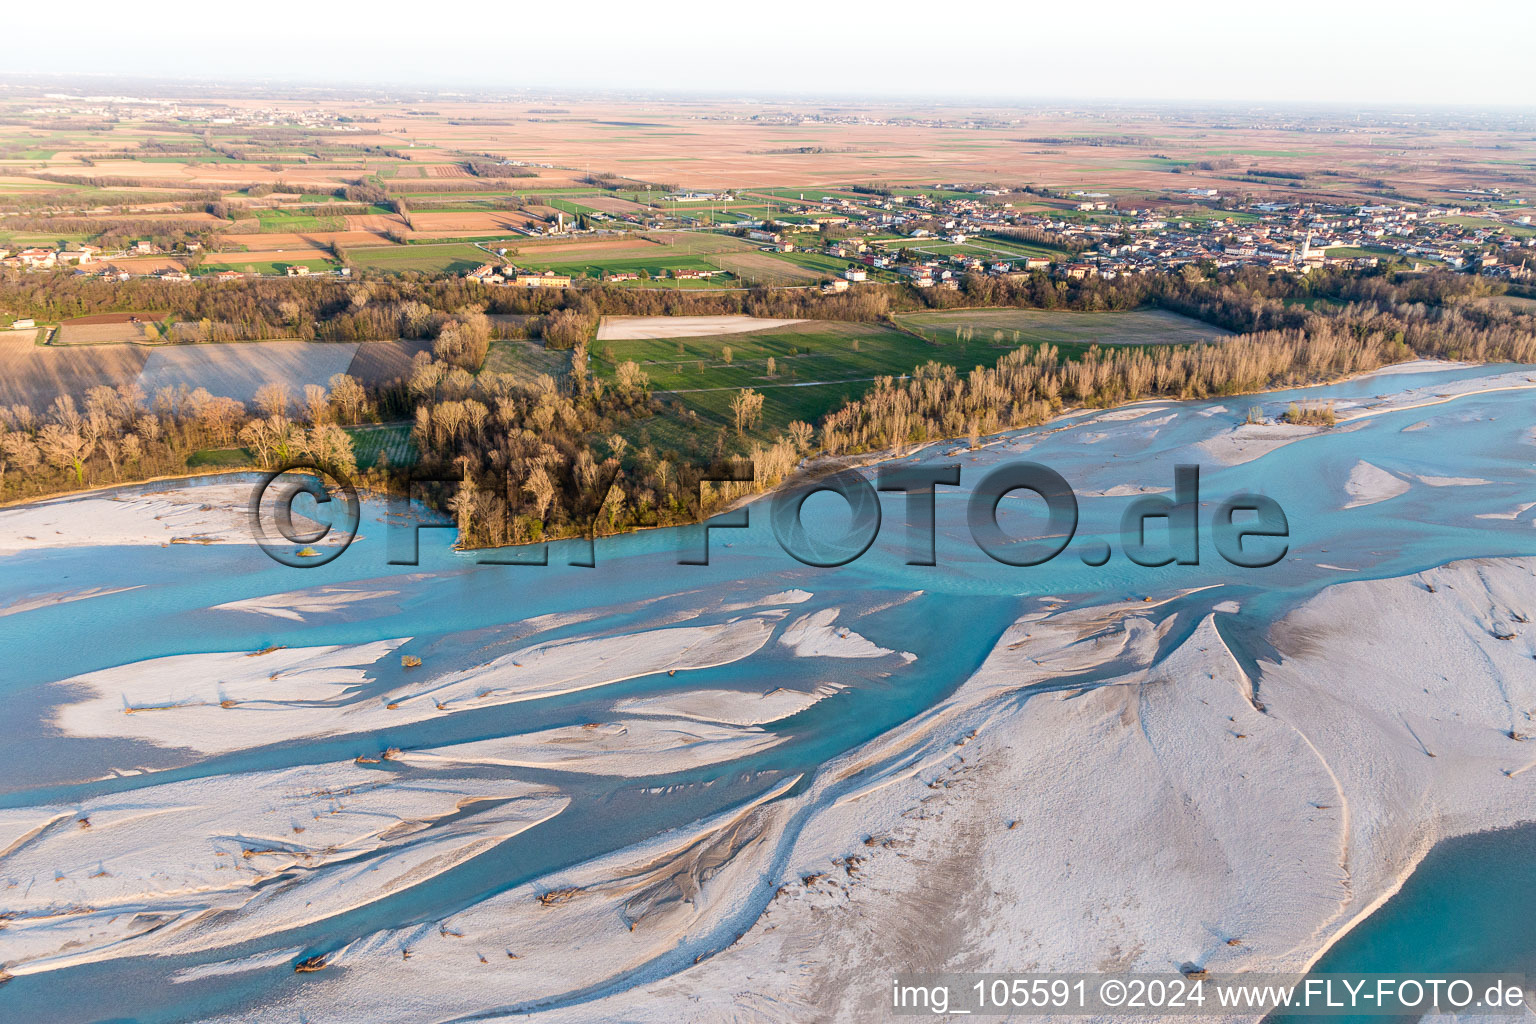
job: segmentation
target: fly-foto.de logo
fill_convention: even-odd
[[[831,568],[857,561],[879,541],[884,521],[880,493],[903,494],[906,564],[917,566],[937,565],[937,498],[943,488],[962,488],[962,467],[954,462],[881,466],[872,477],[851,469],[789,481],[764,501],[774,538],[785,554],[807,566]],[[1177,465],[1170,493],[1141,493],[1126,505],[1119,520],[1118,548],[1132,563],[1146,567],[1200,564],[1204,534],[1225,562],[1241,568],[1264,568],[1278,563],[1289,552],[1290,524],[1280,504],[1266,495],[1244,492],[1225,497],[1203,516],[1198,465]],[[1026,567],[1046,564],[1066,552],[1077,537],[1081,515],[1077,495],[1066,479],[1044,464],[1019,460],[992,467],[966,493],[965,523],[972,543],[991,560],[1010,566]],[[269,555],[286,566],[313,567],[333,561],[355,540],[361,511],[357,491],[348,478],[312,465],[299,465],[267,474],[252,495],[250,513],[254,538]],[[399,480],[388,496],[387,551],[390,565],[418,565],[420,529],[454,529],[453,521],[432,522],[419,513],[434,506],[426,496],[451,492],[461,482],[431,478]],[[749,528],[751,507],[739,507],[680,530],[679,565],[710,565],[712,531]],[[477,564],[549,566],[549,542],[519,545],[514,551],[488,547],[474,552]],[[806,503],[823,493],[844,503],[846,528],[834,538],[807,526]],[[567,564],[595,567],[598,499]],[[1085,565],[1102,567],[1114,556],[1110,540],[1086,537],[1074,550]],[[701,480],[701,509],[707,486],[753,482],[749,465]],[[1003,504],[1006,498],[1036,499]]]

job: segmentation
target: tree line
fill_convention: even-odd
[[[400,466],[358,467],[346,426],[378,420],[408,421],[420,473],[446,482],[428,501],[455,517],[466,545],[496,545],[692,522],[751,489],[774,486],[809,455],[860,453],[1036,425],[1072,406],[1104,407],[1147,397],[1196,398],[1238,394],[1333,379],[1416,357],[1536,363],[1536,317],[1478,301],[1497,287],[1464,275],[1373,276],[1322,274],[1305,279],[1242,273],[1119,280],[1082,287],[1037,276],[1018,282],[968,278],[959,290],[920,295],[880,287],[830,297],[784,290],[701,296],[595,292],[540,296],[446,281],[384,279],[345,283],[261,281],[193,289],[150,282],[125,290],[62,275],[0,280],[0,299],[10,308],[81,315],[110,300],[134,308],[183,308],[210,314],[204,321],[295,336],[307,322],[316,334],[433,338],[400,381],[372,389],[344,373],[294,394],[278,382],[261,389],[251,405],[185,388],[145,396],[132,386],[91,388],[82,399],[62,395],[45,410],[0,409],[0,497],[13,498],[189,472],[196,452],[240,444],[264,467],[303,456],[380,489],[401,489]],[[592,373],[587,343],[610,298],[625,312],[728,312],[852,320],[884,318],[897,308],[994,303],[1060,308],[1130,308],[1150,302],[1199,314],[1240,332],[1221,342],[1191,346],[1095,347],[1072,359],[1052,345],[1024,346],[968,373],[930,362],[903,379],[885,377],[817,425],[793,422],[776,438],[755,434],[763,396],[746,388],[731,402],[736,436],[701,429],[678,442],[657,443],[646,422],[661,410],[645,373],[632,362],[621,363],[610,380]],[[519,377],[483,369],[492,338],[511,329],[486,313],[498,301],[533,310],[548,345],[572,352],[566,374]],[[734,458],[752,463],[755,483],[712,487],[700,482]]]

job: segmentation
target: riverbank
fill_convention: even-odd
[[[53,518],[37,510],[98,495],[105,501],[121,501],[120,495],[140,496],[146,492],[162,495],[157,505],[128,502],[127,514],[138,519],[133,523],[105,514],[91,518],[103,540],[95,543],[237,543],[249,537],[249,524],[200,507],[208,502],[189,493],[175,494],[177,482],[229,479],[258,480],[261,475],[248,469],[219,474],[203,472],[57,494],[0,506],[0,529],[27,542],[0,542],[0,553],[72,545],[48,537],[62,537]],[[1223,465],[1253,460],[1286,444],[1373,416],[1403,409],[1436,405],[1493,391],[1536,388],[1536,374],[1526,371],[1511,372],[1427,389],[1411,389],[1359,404],[1359,410],[1341,415],[1335,428],[1274,423],[1241,424],[1201,445],[1206,454]],[[710,518],[740,509],[794,484],[801,484],[842,470],[863,468],[902,458],[932,447],[953,444],[958,438],[939,438],[876,451],[837,456],[820,455],[802,460],[796,474],[774,486],[742,494],[709,513]],[[996,446],[1024,430],[1049,432],[1074,426],[1077,417],[1096,412],[1101,420],[1110,420],[1125,409],[1177,403],[1178,399],[1148,398],[1104,408],[1067,407],[1042,424],[981,438],[977,448]],[[1469,363],[1414,360],[1327,382],[1304,386],[1309,389],[1393,373],[1419,373],[1473,366]],[[1222,396],[1223,402],[1277,393],[1269,391]],[[549,536],[542,541],[582,540],[585,535]],[[627,532],[674,528],[682,524],[664,524]],[[250,499],[248,494],[241,497],[241,516]],[[474,546],[463,550],[490,550]]]

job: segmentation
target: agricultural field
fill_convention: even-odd
[[[960,253],[991,261],[995,260],[1010,261],[1026,256],[1041,257],[1053,261],[1069,258],[1064,250],[1033,243],[975,235],[963,243],[905,238],[886,240],[881,247],[893,253],[903,249],[916,253],[944,256]]]
[[[359,471],[379,467],[382,462],[390,467],[402,467],[414,464],[419,456],[411,440],[411,424],[380,424],[345,428],[353,443],[353,452]]]
[[[522,227],[539,223],[539,219],[529,212],[476,209],[472,207],[466,210],[427,208],[410,213],[411,229],[404,233],[413,240],[442,240],[470,237],[495,237],[513,232]],[[380,232],[403,227],[399,218],[385,219],[367,219],[354,217],[348,219],[351,229],[366,229]]]
[[[545,349],[542,345],[536,342],[520,340],[499,340],[492,342],[486,359],[480,372],[510,374],[522,383],[530,383],[540,375],[548,375],[557,381],[563,378],[569,367],[570,352]]]
[[[1383,246],[1354,247],[1350,246],[1337,246],[1327,249],[1327,255],[1331,258],[1356,259],[1375,259],[1387,262],[1393,262],[1405,259],[1393,250]]]
[[[822,279],[826,273],[783,259],[780,255],[766,252],[738,252],[711,255],[706,258],[711,265],[719,269],[729,271],[744,283],[750,285],[787,286],[808,284]]]
[[[333,271],[340,265],[331,260],[294,258],[273,260],[248,258],[250,254],[212,255],[191,272],[196,277],[232,270],[243,273],[270,276],[286,275],[289,267],[297,266],[306,267],[312,273],[323,273]]]
[[[901,376],[932,360],[963,371],[995,364],[998,358],[1021,345],[1048,343],[1079,353],[1094,343],[1132,345],[1207,342],[1227,336],[1227,331],[1160,310],[1100,313],[988,309],[898,315],[895,326],[810,320],[751,332],[667,338],[601,338],[593,343],[594,371],[610,376],[623,360],[635,360],[650,375],[653,388],[669,410],[662,418],[673,425],[652,424],[653,429],[675,430],[680,437],[700,424],[715,429],[731,424],[730,401],[741,388],[755,388],[764,394],[762,436],[772,436],[796,419],[813,423],[865,391],[877,376]],[[773,373],[769,374],[767,359],[774,359]]]
[[[358,267],[393,272],[414,271],[445,274],[460,274],[496,258],[476,245],[465,243],[419,244],[348,249],[347,255],[350,261]]]
[[[1007,309],[977,309],[898,314],[893,318],[902,326],[944,346],[965,340],[1015,347],[1021,344],[1049,344],[1079,346],[1094,344],[1131,345],[1195,344],[1217,341],[1231,334],[1226,330],[1175,313],[1152,309],[1106,312],[1084,312]]]
[[[1536,226],[1489,218],[1465,215],[1436,218],[1437,222],[1447,223],[1476,228],[1500,229],[1515,237],[1529,237],[1536,236]]]
[[[151,350],[138,378],[139,386],[151,397],[162,387],[195,389],[201,387],[216,396],[231,397],[250,405],[260,387],[272,382],[287,383],[292,399],[300,399],[305,384],[327,385],[331,376],[347,371],[355,359],[359,345],[355,343],[310,343],[297,340],[169,346]]]
[[[561,275],[596,278],[615,273],[631,273],[648,275],[652,278],[663,278],[671,271],[686,270],[710,271],[719,269],[704,257],[677,252],[652,256],[610,257],[591,262],[573,262],[518,258],[517,265],[537,270],[549,270]]]
[[[1411,147],[1418,137],[1409,126],[1322,144],[1298,144],[1295,133],[1214,115],[1203,122],[1151,122],[1110,112],[1091,114],[1037,111],[1008,135],[935,124],[879,123],[884,112],[870,105],[870,123],[749,124],[711,119],[709,102],[648,101],[644,120],[621,128],[598,121],[634,116],[623,103],[597,98],[570,102],[562,113],[529,118],[526,105],[514,100],[491,103],[442,98],[429,115],[411,110],[409,101],[331,99],[333,117],[366,117],[370,130],[340,136],[328,126],[278,128],[257,139],[247,125],[206,123],[208,137],[170,129],[138,114],[118,120],[109,142],[81,115],[78,127],[39,135],[22,124],[0,128],[0,156],[7,160],[4,191],[65,191],[77,182],[42,183],[28,172],[79,173],[82,157],[93,158],[93,172],[154,186],[236,193],[252,182],[336,187],[369,174],[401,193],[431,196],[501,192],[557,194],[573,205],[614,214],[638,212],[620,204],[660,200],[666,189],[641,186],[663,182],[701,190],[746,189],[748,200],[790,206],[827,195],[869,204],[880,197],[850,192],[846,185],[878,182],[897,195],[958,196],[935,186],[938,181],[993,181],[1003,184],[1047,183],[1056,188],[1093,188],[1117,195],[1161,193],[1174,168],[1178,187],[1221,187],[1250,169],[1304,174],[1319,194],[1360,197],[1376,179],[1401,193],[1428,197],[1434,189],[1476,183],[1522,157],[1518,139],[1498,148],[1450,134],[1439,141],[1437,165],[1383,163],[1381,153]],[[484,179],[465,172],[463,153],[502,153],[530,163],[569,163],[575,143],[594,172],[618,175],[619,190],[594,189],[569,168],[524,167],[517,178]],[[222,101],[236,111],[257,105],[311,112],[313,100],[253,97]],[[1260,193],[1287,187],[1249,175],[1244,184]],[[1135,135],[1138,146],[1101,145],[1104,136]],[[1017,117],[1017,113],[979,108],[956,116]],[[410,160],[387,151],[410,137]],[[303,215],[325,217],[313,208],[325,200],[307,196]],[[1219,129],[1224,145],[1211,147],[1211,128]],[[109,159],[95,159],[108,144],[116,153]],[[1200,169],[1213,160],[1236,166]]]
[[[393,341],[369,341],[358,344],[356,354],[345,372],[369,386],[388,385],[409,375],[413,359],[418,353],[431,351],[432,343],[429,339],[401,339]]]
[[[159,321],[167,314],[161,313],[124,313],[95,314],[62,322],[49,340],[51,346],[127,343],[158,343],[161,339]]]
[[[0,246],[15,248],[38,246],[55,247],[61,245],[70,246],[89,241],[92,236],[87,234],[59,232],[47,233],[39,233],[23,231],[8,231],[0,230]]]
[[[1305,186],[1309,200],[1351,203],[1391,195],[1442,202],[1448,187],[1481,185],[1531,165],[1530,135],[1493,129],[1437,135],[1436,162],[1392,161],[1385,154],[1422,148],[1420,129],[1388,125],[1358,136],[1299,141],[1297,133],[1214,112],[1190,122],[1141,119],[1122,112],[955,110],[956,123],[893,119],[876,104],[863,106],[867,122],[747,123],[716,118],[728,105],[696,100],[647,102],[643,121],[620,100],[572,100],[558,112],[532,115],[523,101],[443,98],[426,114],[404,99],[337,96],[327,100],[330,123],[314,123],[312,102],[288,97],[220,98],[196,128],[140,110],[118,111],[109,134],[84,110],[59,116],[56,130],[39,132],[18,115],[40,100],[21,91],[0,102],[0,112],[15,115],[0,128],[0,246],[99,241],[108,224],[129,214],[145,226],[175,223],[205,246],[204,271],[226,268],[281,274],[292,261],[323,270],[333,243],[353,250],[359,269],[458,274],[486,259],[466,243],[479,239],[523,250],[522,265],[588,277],[614,272],[726,269],[742,283],[786,286],[811,283],[833,269],[813,254],[770,255],[736,239],[684,231],[666,253],[535,252],[546,244],[522,232],[545,230],[556,213],[613,228],[625,217],[683,225],[731,224],[748,217],[804,224],[824,197],[853,204],[839,212],[858,221],[892,196],[958,199],[999,206],[1005,198],[938,187],[939,181],[1045,186],[1053,195],[1007,196],[1014,211],[1049,209],[1066,218],[1114,223],[1116,214],[1075,211],[1063,194],[1087,188],[1182,219],[1256,219],[1187,202],[1174,194],[1205,187],[1279,198]],[[987,259],[1062,254],[1030,243],[973,237],[963,244],[903,239],[892,244],[938,255],[965,253]],[[732,204],[666,201],[671,189],[735,192]],[[1497,228],[1522,238],[1536,234],[1536,227],[1469,214],[1457,222]],[[517,160],[508,177],[476,174],[475,157]],[[263,128],[240,122],[253,106],[278,118]],[[36,226],[42,209],[61,218],[58,234]],[[587,238],[578,245],[637,244],[639,239]],[[994,124],[1017,123],[1006,134],[959,123]],[[285,109],[310,123],[284,124]],[[411,207],[404,217],[392,208],[398,198]],[[362,187],[352,200],[335,194]],[[384,244],[397,236],[417,245]]]
[[[766,254],[785,263],[795,265],[814,275],[816,280],[821,280],[836,277],[851,266],[855,265],[857,261],[827,255],[823,253],[813,252],[795,251],[788,253],[774,253]]]
[[[308,232],[345,230],[347,225],[344,218],[313,213],[309,206],[299,209],[264,209],[256,211],[256,216],[261,232]]]
[[[233,448],[205,449],[193,453],[188,457],[187,466],[189,470],[217,471],[259,468],[254,455],[247,447],[234,447]]]
[[[676,400],[707,422],[722,426],[730,422],[730,400],[742,388],[756,388],[765,395],[762,429],[771,434],[796,419],[814,423],[850,398],[863,393],[876,376],[905,374],[924,362],[937,361],[967,369],[979,364],[990,365],[1009,348],[978,343],[937,345],[900,330],[873,324],[809,321],[765,330],[700,337],[596,341],[592,347],[595,372],[611,375],[621,361],[634,360],[646,371],[664,404]],[[774,371],[770,376],[766,360],[774,358]]]
[[[721,261],[728,263],[738,255],[753,251],[753,246],[733,236],[705,233],[653,235],[546,244],[515,244],[506,258],[520,267],[579,277],[599,278],[612,273],[642,273],[658,279],[673,270],[729,270]],[[729,281],[687,283],[712,287],[728,285]]]
[[[25,404],[39,410],[46,409],[56,396],[67,394],[81,400],[89,388],[101,385],[117,387],[137,381],[152,350],[141,345],[84,345],[77,347],[42,346],[36,343],[42,330],[0,331],[0,405]]]
[[[66,323],[61,325],[50,340],[50,344],[59,346],[146,342],[159,340],[158,333],[151,337],[147,323],[82,324]]]
[[[331,376],[345,371],[368,385],[388,385],[408,375],[414,354],[431,349],[431,340],[415,339],[353,343],[313,343],[282,341],[155,346],[159,342],[127,337],[126,332],[142,332],[149,321],[149,313],[139,325],[109,318],[127,315],[111,314],[65,322],[62,334],[77,339],[72,343],[39,344],[36,339],[47,331],[0,331],[0,406],[21,403],[44,409],[59,393],[81,398],[91,386],[138,384],[150,398],[160,387],[204,388],[213,394],[232,397],[249,404],[261,385],[273,381],[285,382],[296,399],[306,384],[327,385]],[[561,365],[566,355],[556,354]]]
[[[1476,300],[1476,304],[1488,308],[1502,309],[1520,313],[1531,313],[1536,312],[1536,298],[1531,298],[1512,295],[1497,295]]]

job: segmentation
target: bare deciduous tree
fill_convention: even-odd
[[[283,382],[269,382],[257,390],[254,397],[257,406],[265,417],[286,417],[289,409],[290,395],[287,384]]]
[[[60,423],[49,423],[38,433],[37,444],[44,457],[52,465],[73,470],[77,485],[83,485],[85,463],[95,448],[94,442],[75,429]]]
[[[732,399],[731,406],[738,438],[747,430],[755,426],[762,412],[764,396],[753,389],[743,389]]]

